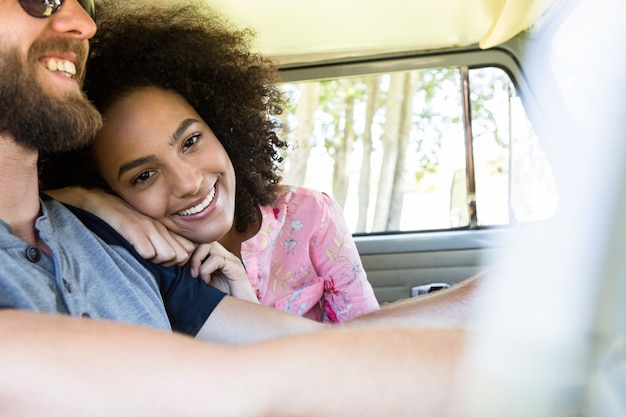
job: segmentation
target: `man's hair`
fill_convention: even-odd
[[[102,113],[119,97],[138,89],[153,86],[176,92],[186,99],[213,131],[231,159],[236,175],[236,202],[235,225],[240,232],[256,219],[257,205],[269,205],[272,191],[280,180],[277,170],[282,159],[280,152],[288,146],[279,136],[283,126],[279,119],[286,101],[276,86],[278,72],[274,64],[262,55],[251,51],[252,31],[236,29],[202,3],[154,5],[147,7],[139,2],[99,0],[97,4],[98,32],[92,40],[85,87],[88,96]]]

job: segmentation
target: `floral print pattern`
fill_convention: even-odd
[[[341,322],[379,308],[371,285],[368,281],[357,250],[341,209],[334,200],[324,193],[301,187],[279,185],[274,194],[274,198],[270,206],[261,206],[262,222],[259,232],[242,244],[242,259],[253,287],[261,303],[274,308],[322,322]]]

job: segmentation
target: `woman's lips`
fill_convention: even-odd
[[[180,211],[174,214],[181,216],[191,216],[200,212],[206,209],[212,202],[215,196],[216,191],[214,186],[204,199],[198,204],[192,207]]]

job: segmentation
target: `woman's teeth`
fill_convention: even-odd
[[[200,212],[210,205],[215,195],[215,189],[214,187],[204,200],[199,204],[195,206],[188,209],[183,210],[175,214],[182,216],[187,216],[195,214]]]

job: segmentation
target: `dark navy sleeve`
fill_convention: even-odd
[[[100,218],[88,212],[70,205],[66,205],[81,221],[87,227],[109,245],[122,246],[136,258],[141,264],[153,274],[158,283],[165,308],[173,330],[182,333],[195,336],[206,320],[226,294],[219,290],[206,284],[202,280],[191,277],[190,268],[177,266],[165,267],[148,261],[141,257],[127,240]]]

